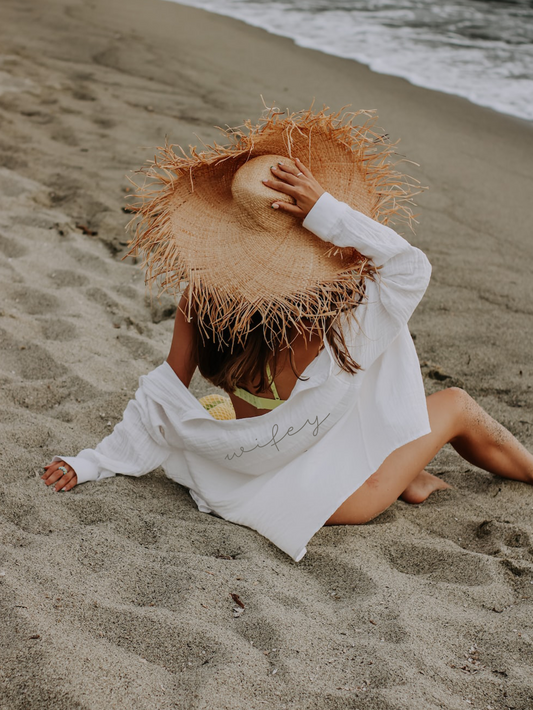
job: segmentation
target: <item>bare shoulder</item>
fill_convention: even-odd
[[[195,330],[196,326],[190,312],[186,291],[181,298],[176,312],[172,342],[167,361],[181,381],[188,387],[196,368],[195,341]]]

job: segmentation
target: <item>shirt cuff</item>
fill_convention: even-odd
[[[328,238],[337,223],[342,217],[342,215],[347,205],[333,197],[330,193],[324,192],[307,215],[303,222],[303,227],[314,233],[318,237],[325,241],[330,241]]]
[[[98,467],[96,462],[88,460],[87,458],[82,457],[83,451],[76,457],[68,457],[56,456],[53,458],[53,462],[62,461],[69,465],[75,472],[77,477],[77,485],[89,481],[94,481],[98,479]]]

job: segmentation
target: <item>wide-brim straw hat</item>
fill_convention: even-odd
[[[259,122],[224,130],[227,145],[206,145],[200,153],[190,145],[190,153],[167,143],[148,166],[139,170],[146,178],[136,191],[137,202],[130,207],[137,213],[130,226],[136,230],[129,254],[143,255],[149,283],[156,279],[162,290],[180,293],[188,283],[190,312],[196,312],[199,324],[209,323],[210,337],[243,342],[252,327],[262,326],[267,342],[290,343],[290,332],[323,328],[327,318],[358,305],[364,293],[364,277],[374,273],[373,265],[354,249],[334,249],[302,226],[302,220],[271,207],[274,201],[293,199],[264,185],[261,180],[272,177],[269,167],[281,159],[290,164],[299,157],[326,191],[364,214],[383,223],[406,223],[413,228],[412,197],[420,191],[417,181],[395,169],[397,164],[404,161],[382,130],[376,128],[375,111],[365,111],[328,113],[328,108],[315,112],[311,109],[292,113],[267,108]]]

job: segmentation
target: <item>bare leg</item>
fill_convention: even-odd
[[[351,496],[347,499],[325,524],[362,524],[372,519],[389,507],[415,480],[444,444],[449,443],[469,462],[492,473],[511,479],[533,483],[533,456],[502,426],[493,419],[462,389],[452,388],[428,396],[427,403],[432,432],[393,451],[376,472]]]

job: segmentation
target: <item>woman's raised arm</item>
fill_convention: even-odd
[[[295,167],[281,163],[271,169],[275,179],[265,181],[266,185],[293,197],[297,204],[274,200],[272,206],[303,220],[303,226],[323,240],[338,247],[352,247],[370,259],[380,269],[375,279],[367,278],[365,284],[365,299],[349,316],[342,318],[341,325],[352,355],[362,367],[368,367],[403,330],[407,331],[407,322],[424,294],[431,276],[431,265],[423,252],[412,245],[389,227],[370,218],[323,190],[310,171],[302,162],[295,158]]]
[[[296,204],[273,200],[272,207],[303,220],[303,226],[324,241],[341,248],[352,247],[371,260],[375,266],[380,267],[378,282],[381,286],[379,297],[380,304],[386,312],[386,320],[395,320],[399,324],[406,324],[425,292],[431,275],[431,265],[423,252],[409,243],[392,229],[370,218],[324,191],[309,169],[299,159],[295,159],[295,167],[281,162],[271,168],[273,178],[263,181],[267,186],[292,197]]]
[[[304,220],[303,226],[325,241],[342,248],[351,247],[370,259],[379,270],[376,281],[379,292],[379,303],[385,312],[385,320],[395,321],[400,325],[406,324],[427,289],[431,274],[431,266],[425,254],[419,249],[413,246],[391,228],[376,221],[336,199],[328,193],[324,193]]]

